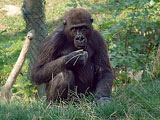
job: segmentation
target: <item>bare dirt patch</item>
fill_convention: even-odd
[[[9,16],[15,16],[21,14],[21,8],[13,5],[4,5],[4,7],[0,9],[0,11],[6,11],[6,15]]]

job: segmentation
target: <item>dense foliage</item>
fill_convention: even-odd
[[[80,1],[72,0],[73,4],[69,4],[69,5],[73,5],[73,7],[82,6],[86,6],[90,8],[94,11],[95,14],[99,14],[102,16],[101,19],[97,18],[97,15],[95,15],[96,20],[95,24],[102,32],[107,41],[109,48],[111,60],[111,63],[115,71],[121,76],[119,76],[123,81],[121,82],[128,82],[129,78],[127,77],[128,73],[128,72],[132,72],[134,77],[134,73],[135,74],[141,70],[143,70],[143,72],[148,72],[149,67],[152,63],[156,54],[158,46],[160,39],[160,20],[159,22],[160,16],[160,2],[157,0],[122,0],[124,1],[118,0],[108,0],[103,2],[95,3],[90,3],[86,0],[85,2]]]

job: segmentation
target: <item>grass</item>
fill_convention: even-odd
[[[105,104],[104,105],[96,104],[92,104],[91,100],[88,98],[84,98],[86,97],[79,99],[76,103],[71,101],[69,102],[58,103],[54,103],[51,105],[46,104],[45,100],[36,100],[30,99],[32,100],[27,101],[20,99],[14,100],[9,103],[5,104],[2,104],[0,108],[0,115],[1,120],[21,120],[21,119],[25,120],[32,119],[57,120],[63,119],[92,120],[104,120],[109,119],[113,120],[116,119],[121,120],[125,119],[146,120],[154,119],[156,120],[160,119],[160,85],[159,87],[160,81],[158,80],[156,81],[151,81],[147,83],[132,84],[126,87],[122,87],[117,91],[112,94],[113,101]]]

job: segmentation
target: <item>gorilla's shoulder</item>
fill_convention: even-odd
[[[60,25],[56,28],[54,32],[63,32],[64,30],[64,25],[62,25],[64,24]]]
[[[64,39],[64,25],[61,25],[58,27],[52,32],[48,35],[44,41],[44,42],[50,40],[54,40],[54,41],[62,38],[63,37]]]

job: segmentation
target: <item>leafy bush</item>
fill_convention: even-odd
[[[109,0],[102,3],[98,3],[96,2],[93,4],[89,4],[89,0],[82,3],[80,0],[76,1],[78,2],[74,2],[73,7],[79,6],[74,4],[80,4],[80,6],[85,5],[93,10],[95,14],[99,14],[104,16],[99,19],[96,18],[96,22],[94,22],[95,26],[99,29],[100,29],[108,44],[109,48],[109,55],[111,59],[111,63],[114,70],[119,72],[120,73],[120,77],[125,81],[122,82],[127,82],[128,78],[127,77],[129,71],[134,71],[134,73],[133,74],[138,72],[140,70],[146,71],[147,64],[150,64],[154,59],[157,48],[158,43],[160,40],[160,24],[159,20],[160,2],[157,0]]]

